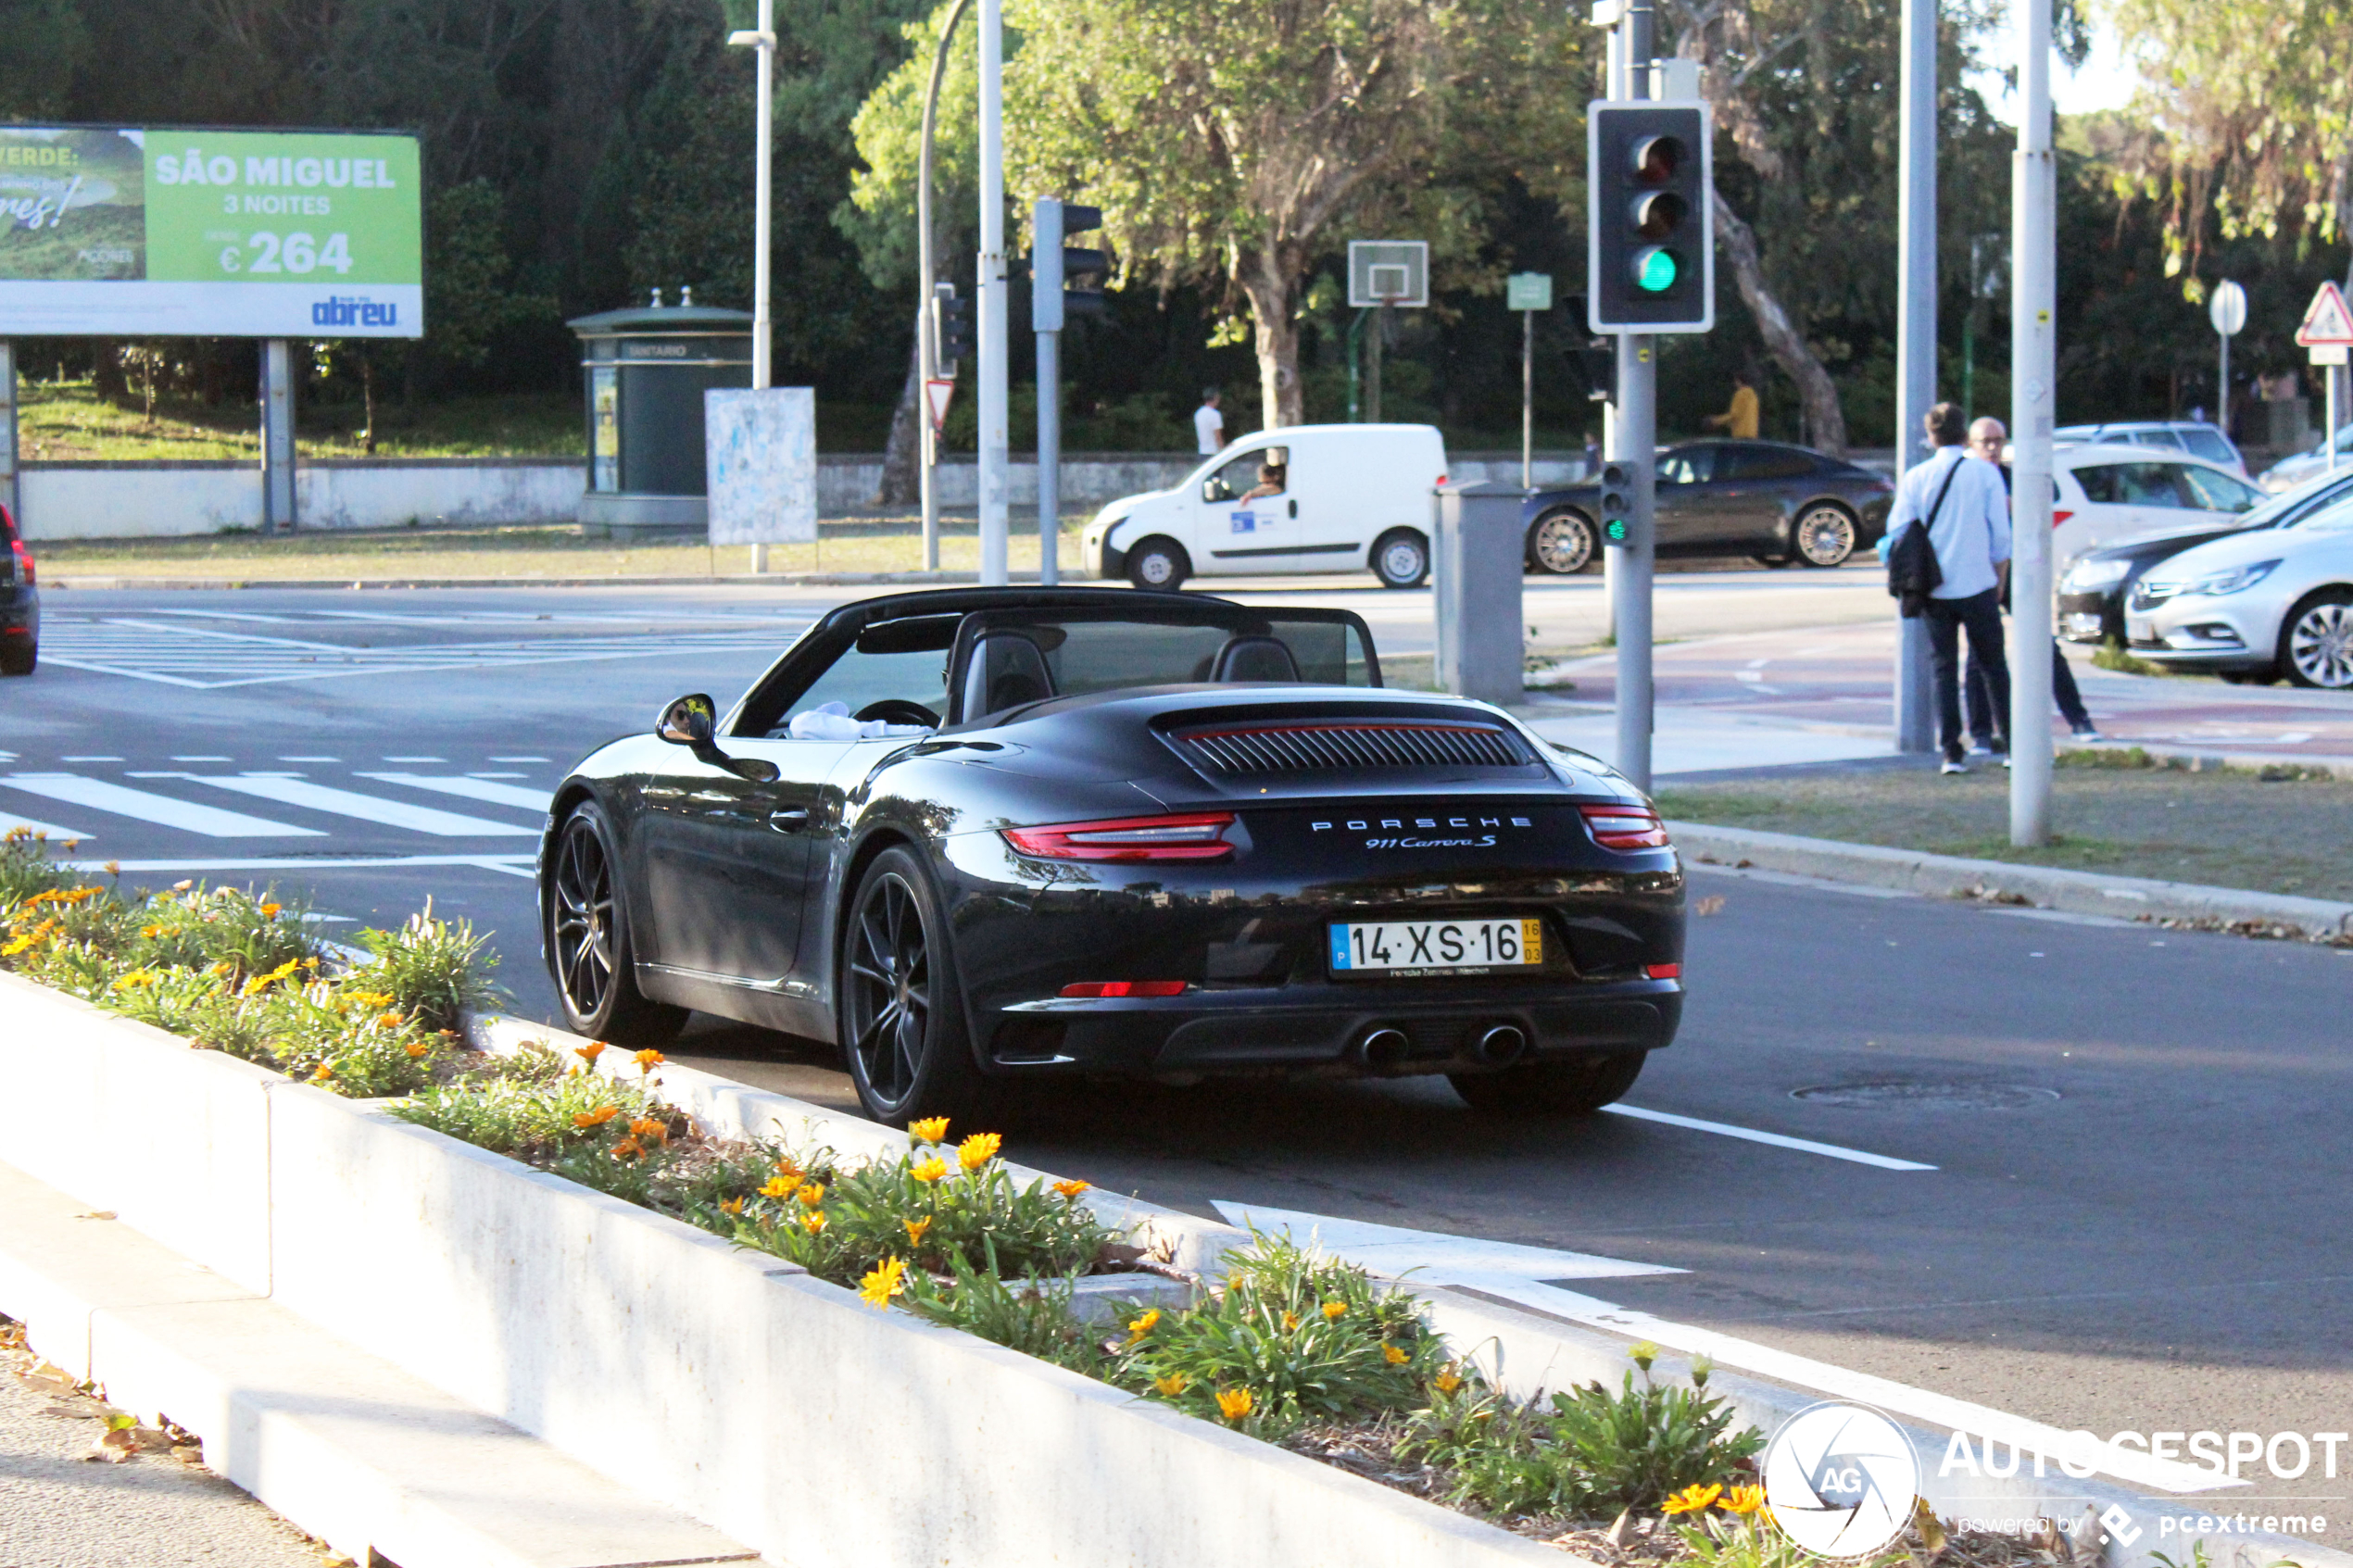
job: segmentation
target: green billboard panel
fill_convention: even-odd
[[[414,337],[422,333],[422,169],[416,139],[397,134],[0,126],[0,337],[55,334],[303,337]]]

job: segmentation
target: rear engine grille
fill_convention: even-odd
[[[1186,731],[1175,738],[1181,752],[1210,772],[1233,775],[1340,769],[1456,767],[1509,768],[1527,766],[1534,759],[1516,734],[1491,725],[1437,721],[1284,721]]]

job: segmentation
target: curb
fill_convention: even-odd
[[[2186,747],[2126,739],[2108,739],[2088,749],[2108,752],[2139,750],[2153,758],[2187,763],[2191,771],[2236,770],[2246,771],[2278,767],[2324,773],[2339,778],[2353,779],[2353,756],[2302,756],[2291,753],[2224,753],[2198,752]]]
[[[2297,937],[2334,942],[2353,938],[2353,903],[1956,857],[1768,832],[1678,822],[1667,824],[1675,843],[1694,864],[1762,869],[1934,896],[1972,897],[1986,901],[2141,921],[2173,921],[2260,936]]]

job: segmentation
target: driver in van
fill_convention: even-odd
[[[1261,463],[1257,470],[1257,483],[1239,498],[1243,501],[1279,495],[1284,492],[1286,485],[1286,466],[1270,463]]]

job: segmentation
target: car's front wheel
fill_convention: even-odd
[[[545,913],[547,949],[552,960],[560,1000],[570,1028],[593,1038],[640,1048],[658,1047],[675,1037],[686,1021],[688,1010],[648,999],[636,986],[632,936],[620,877],[615,838],[603,809],[593,801],[581,803],[566,820],[556,843]]]
[[[1553,511],[1539,520],[1529,534],[1527,556],[1530,565],[1546,573],[1567,575],[1586,571],[1599,554],[1598,535],[1592,521],[1575,511]]]
[[[922,863],[910,849],[895,846],[877,856],[863,873],[849,904],[841,946],[837,1013],[839,1039],[856,1091],[867,1114],[879,1123],[902,1127],[913,1120],[940,1114],[968,1120],[985,1108],[986,1084],[972,1053],[954,963],[945,945],[946,924]]]
[[[1646,1052],[1607,1054],[1573,1061],[1538,1062],[1491,1073],[1449,1074],[1449,1082],[1471,1109],[1490,1115],[1519,1117],[1592,1113],[1619,1098],[1631,1088],[1642,1070]]]
[[[1179,590],[1191,571],[1189,558],[1182,546],[1166,537],[1151,537],[1141,542],[1126,554],[1126,568],[1132,585],[1140,590],[1174,592]]]
[[[1855,554],[1858,537],[1855,518],[1842,508],[1826,503],[1808,508],[1793,523],[1792,536],[1796,557],[1811,568],[1833,568],[1843,565]]]
[[[1385,588],[1403,590],[1417,587],[1428,578],[1430,561],[1427,536],[1411,528],[1397,528],[1378,538],[1369,556],[1372,569]]]
[[[2279,665],[2295,685],[2336,690],[2353,687],[2353,591],[2329,588],[2300,602],[2286,618],[2281,636]]]

